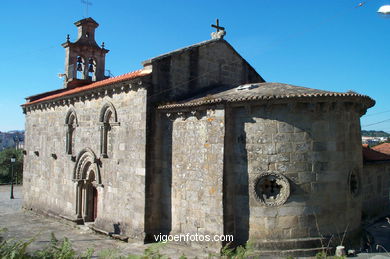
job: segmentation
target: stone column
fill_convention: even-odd
[[[78,181],[77,183],[76,190],[76,211],[77,219],[81,219],[82,217],[82,184],[83,186],[82,181]]]
[[[88,193],[87,190],[87,186],[85,182],[82,189],[83,195],[82,194],[83,198],[83,215],[82,215],[84,219],[84,221],[87,221],[87,214],[88,216],[87,208],[88,196],[87,198]]]

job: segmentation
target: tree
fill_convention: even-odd
[[[0,152],[0,183],[10,183],[11,181],[11,159],[13,156],[17,159],[13,165],[14,174],[15,178],[14,181],[15,183],[17,178],[18,183],[22,183],[23,173],[23,157],[22,150],[18,150],[14,148],[9,148]]]

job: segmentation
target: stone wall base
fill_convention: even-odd
[[[30,211],[36,214],[43,216],[54,218],[59,220],[64,223],[69,223],[69,222],[77,224],[82,224],[79,219],[75,216],[73,217],[65,215],[62,215],[48,211],[46,211],[32,207],[22,206],[22,209],[26,211]]]
[[[321,252],[326,252],[327,255],[334,255],[336,246],[340,245],[341,243],[340,239],[343,239],[344,232],[325,237],[314,237],[290,239],[260,240],[250,240],[254,255],[264,255],[287,256],[313,256]],[[361,246],[361,229],[357,229],[346,233],[344,238],[343,245],[348,249],[353,249],[358,250]]]

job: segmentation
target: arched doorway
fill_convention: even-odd
[[[76,211],[77,219],[83,222],[94,222],[98,215],[98,186],[101,186],[99,167],[96,158],[94,154],[91,150],[87,149],[80,153],[77,159],[74,174],[74,179],[77,184],[76,189]]]
[[[82,201],[82,207],[81,205],[82,213],[82,217],[84,220],[84,222],[94,222],[97,216],[97,191],[96,186],[95,175],[93,171],[90,171],[88,177],[84,182],[82,189],[81,195],[85,197],[79,197]]]

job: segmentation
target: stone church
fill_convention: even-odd
[[[279,83],[266,82],[255,70],[224,38],[225,31],[219,26],[211,39],[142,62],[142,69],[115,77],[105,77],[105,57],[109,50],[95,42],[95,31],[99,24],[90,17],[74,23],[78,29],[78,39],[72,43],[69,37],[62,45],[65,49],[64,88],[28,97],[22,106],[26,119],[24,179],[24,208],[68,219],[104,232],[147,241],[151,240],[154,234],[184,234],[233,235],[235,246],[251,242],[260,253],[290,253],[310,254],[319,251],[324,239],[347,232],[347,242],[353,243],[360,234],[362,202],[361,182],[362,174],[362,151],[360,135],[360,118],[375,102],[369,97],[352,92],[342,93],[325,91]],[[224,243],[203,243],[202,246],[223,247]]]

